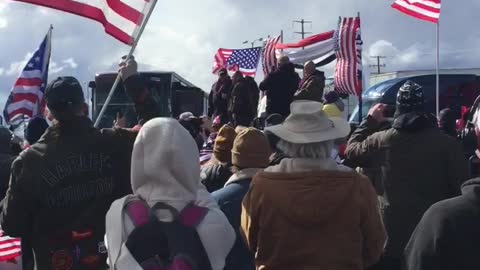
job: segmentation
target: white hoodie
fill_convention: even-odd
[[[158,118],[150,121],[144,125],[138,135],[133,149],[131,175],[132,189],[135,195],[140,197],[152,206],[158,202],[165,202],[180,211],[190,202],[194,201],[197,205],[210,208],[210,210],[202,222],[198,225],[197,230],[210,261],[213,270],[222,270],[225,265],[225,260],[235,241],[235,233],[227,219],[211,196],[200,182],[200,169],[198,159],[199,154],[197,146],[190,134],[176,120],[167,118]],[[124,206],[133,196],[128,196],[114,202],[107,214],[106,223],[106,241],[108,245],[109,261],[113,270],[118,269],[141,269],[122,244],[134,228],[133,224],[126,214],[121,215]],[[161,211],[156,214],[161,221],[169,221],[171,214]]]

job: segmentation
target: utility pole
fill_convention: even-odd
[[[305,24],[312,24],[312,21],[309,21],[302,19],[298,21],[294,21],[294,23],[300,23],[301,25],[301,31],[299,32],[295,32],[293,33],[300,34],[302,36],[302,40],[305,39],[305,35],[307,34],[311,34],[311,32],[306,32],[305,29]]]
[[[377,60],[377,64],[375,65],[369,65],[369,67],[376,67],[377,69],[377,73],[375,74],[381,74],[381,67],[386,67],[386,65],[385,64],[381,64],[381,59],[385,59],[387,57],[385,56],[370,56],[370,58],[378,59]]]

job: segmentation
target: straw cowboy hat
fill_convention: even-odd
[[[318,102],[310,101],[296,101],[291,104],[291,113],[282,124],[269,127],[264,130],[271,132],[283,140],[291,143],[300,144],[318,143],[347,137],[350,132],[350,126],[348,122],[342,118],[338,117],[333,117],[329,118],[323,110],[323,104]]]

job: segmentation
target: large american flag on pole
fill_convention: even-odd
[[[225,68],[231,71],[240,71],[244,76],[248,76],[255,77],[257,71],[257,67],[259,63],[260,55],[262,51],[263,47],[255,47],[257,48],[245,49],[224,49],[222,48],[218,50],[214,58],[213,69],[213,73],[216,74],[220,69]]]
[[[361,38],[360,25],[360,17],[354,18],[346,18],[340,19],[338,32],[337,30],[335,40],[335,46],[337,61],[334,78],[335,88],[337,92],[353,95],[361,95],[362,89],[362,79],[363,75],[362,62],[362,48],[363,42]]]
[[[423,20],[435,23],[439,22],[441,7],[441,0],[396,0],[392,5],[393,8],[398,10],[403,13],[421,20]]]
[[[263,50],[263,59],[262,64],[264,75],[266,76],[276,69],[277,63],[276,46],[279,42],[282,36],[278,36],[278,37],[270,39],[268,39],[266,44]]]
[[[5,121],[10,124],[17,121],[26,118],[31,118],[37,116],[42,117],[45,105],[44,98],[44,92],[48,77],[48,72],[51,50],[51,39],[52,29],[51,27],[46,36],[38,48],[27,63],[18,78],[15,82],[8,99],[5,105],[4,114]]]
[[[21,240],[16,238],[12,238],[4,235],[2,230],[0,230],[0,261],[10,261],[8,260],[14,259],[21,255]]]
[[[127,44],[132,45],[138,34],[141,26],[144,21],[146,14],[154,7],[156,0],[13,0],[15,1],[29,3],[63,11],[91,19],[101,23],[104,27],[107,33],[120,41]]]

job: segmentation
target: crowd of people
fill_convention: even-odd
[[[27,126],[25,150],[14,149],[9,129],[0,129],[0,191],[3,197],[0,224],[4,234],[22,239],[22,269],[129,269],[270,270],[296,269],[395,270],[480,269],[480,261],[476,257],[480,249],[480,179],[471,179],[466,153],[447,109],[438,120],[426,111],[422,86],[408,80],[399,90],[393,121],[385,117],[388,105],[376,104],[355,131],[345,119],[342,97],[335,92],[324,93],[325,77],[312,62],[306,64],[302,79],[287,57],[281,57],[277,69],[258,86],[254,80],[237,72],[230,78],[227,70],[222,70],[210,93],[208,116],[196,116],[186,111],[177,118],[160,118],[148,89],[137,72],[137,64],[133,58],[122,60],[119,70],[127,94],[135,104],[139,124],[128,128],[120,117],[111,128],[99,130],[92,126],[80,83],[74,77],[59,77],[47,85],[45,95],[51,127],[44,119],[32,119]],[[262,98],[267,111],[258,113]]]

